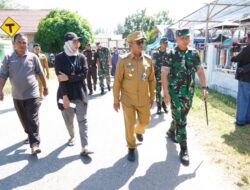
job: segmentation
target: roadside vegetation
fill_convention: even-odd
[[[237,127],[234,125],[235,117],[236,100],[229,96],[223,95],[213,90],[209,90],[208,110],[209,124],[207,127],[206,123],[205,108],[204,103],[201,99],[201,89],[197,88],[195,94],[193,107],[190,113],[189,117],[189,121],[192,125],[192,129],[194,129],[195,133],[195,138],[202,147],[202,148],[208,155],[212,162],[213,162],[224,168],[225,174],[229,176],[238,187],[245,190],[250,189],[250,173],[249,175],[250,167],[250,125],[243,127]]]

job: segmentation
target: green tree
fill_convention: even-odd
[[[142,31],[147,32],[151,30],[155,27],[155,19],[151,16],[147,16],[146,13],[146,9],[142,9],[144,10],[137,10],[136,13],[133,14],[128,16],[125,18],[124,29],[123,37],[125,38],[130,33],[134,31]]]
[[[0,9],[16,8],[27,8],[23,6],[18,3],[17,3],[12,0],[0,0]]]
[[[162,11],[158,12],[158,13],[154,15],[155,20],[157,25],[168,25],[173,23],[173,18],[172,20],[169,16],[169,11]]]
[[[113,32],[118,35],[119,34],[123,34],[124,32],[124,27],[120,22],[117,26],[116,30]]]
[[[50,12],[46,17],[40,20],[38,27],[38,31],[35,35],[35,42],[36,42],[40,43],[43,50],[43,51],[57,53],[63,50],[64,40],[64,35],[68,32],[73,32],[77,34],[78,36],[82,37],[82,41],[81,48],[83,49],[85,46],[87,41],[93,41],[93,36],[91,27],[88,21],[76,13],[67,10],[63,10],[55,9]]]

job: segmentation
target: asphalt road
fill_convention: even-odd
[[[89,137],[89,148],[94,152],[89,159],[82,159],[79,155],[81,149],[77,124],[75,122],[76,141],[76,145],[72,147],[68,147],[66,143],[69,137],[60,112],[57,108],[56,101],[56,97],[57,81],[49,81],[49,96],[44,99],[40,111],[40,125],[41,145],[42,153],[37,156],[31,155],[29,146],[22,143],[26,136],[23,131],[13,106],[12,97],[6,96],[4,102],[0,102],[0,190],[20,189],[25,190],[69,190],[73,189],[82,190],[115,190],[119,189],[144,190],[194,190],[198,189],[207,190],[232,190],[237,189],[223,171],[214,164],[209,162],[209,160],[200,147],[195,144],[195,137],[190,127],[188,131],[190,159],[190,165],[186,167],[180,164],[178,155],[179,151],[179,146],[166,139],[165,133],[169,127],[170,119],[170,114],[155,115],[156,108],[152,108],[152,119],[149,127],[146,131],[144,137],[144,141],[137,149],[137,161],[133,163],[127,161],[126,157],[127,151],[125,139],[123,117],[121,110],[118,114],[112,109],[113,101],[112,92],[107,92],[102,96],[99,95],[99,89],[90,97],[88,111]]]

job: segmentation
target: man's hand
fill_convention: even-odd
[[[165,93],[164,96],[164,100],[165,104],[169,104],[171,102],[171,98],[169,94],[170,93]]]
[[[114,103],[113,106],[115,111],[118,112],[120,108],[120,103]]]
[[[67,96],[63,96],[63,107],[65,108],[69,108],[70,106],[70,102],[68,97]]]
[[[58,72],[61,74],[57,75],[57,77],[60,82],[67,81],[69,80],[68,76],[65,74],[61,72]]]
[[[202,89],[202,94],[204,102],[205,101],[207,101],[208,97],[208,90],[206,89]]]
[[[46,87],[44,87],[43,94],[45,96],[49,95],[48,94],[48,88]]]
[[[3,101],[4,97],[4,94],[1,90],[0,95],[0,101]]]

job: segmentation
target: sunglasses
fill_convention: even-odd
[[[139,40],[137,41],[134,42],[139,46],[144,44],[144,40]]]

